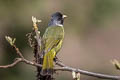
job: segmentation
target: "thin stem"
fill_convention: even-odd
[[[55,71],[68,71],[72,72],[72,71],[83,74],[84,75],[92,76],[95,77],[105,79],[109,79],[120,80],[120,76],[114,76],[103,74],[91,72],[79,69],[74,68],[67,66],[64,64],[60,62],[56,62],[56,64],[60,66],[60,68],[55,68]]]
[[[0,66],[0,68],[4,68],[4,69],[13,67],[17,64],[23,60],[21,58],[17,58],[13,63],[8,65]]]

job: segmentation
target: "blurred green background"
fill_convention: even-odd
[[[28,44],[26,34],[32,30],[32,25],[31,16],[35,16],[43,21],[39,24],[39,28],[42,33],[43,33],[49,22],[51,14],[57,11],[59,11],[68,16],[65,21],[64,25],[65,29],[65,37],[63,47],[59,53],[58,56],[61,61],[66,64],[66,65],[85,70],[101,73],[113,75],[118,75],[120,74],[110,62],[110,60],[114,59],[118,59],[120,62],[120,7],[120,0],[0,0],[0,65],[3,65],[7,64],[12,63],[14,59],[17,55],[16,55],[14,50],[11,47],[6,41],[4,37],[6,35],[13,36],[11,37],[16,37],[17,41],[16,42],[17,47],[24,53],[23,55],[28,59],[32,61],[34,59],[32,51]],[[36,71],[35,67],[21,63],[16,66],[12,68],[6,69],[0,69],[0,80],[35,80],[36,78]],[[59,72],[56,76],[57,80],[72,80],[72,77],[70,72]],[[81,80],[102,80],[97,78],[81,75]]]

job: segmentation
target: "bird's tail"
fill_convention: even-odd
[[[50,51],[44,55],[43,64],[41,74],[44,75],[52,75],[53,73],[53,65],[54,67],[53,62],[54,56],[52,52],[53,51]]]

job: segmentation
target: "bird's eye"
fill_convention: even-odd
[[[62,20],[60,19],[62,18],[58,18],[58,21]]]

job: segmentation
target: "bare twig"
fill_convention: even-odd
[[[22,59],[22,62],[26,62],[24,63],[34,66],[41,67],[43,66],[39,64],[28,60],[26,59]]]
[[[32,18],[33,24],[33,28],[35,31],[36,35],[36,39],[40,48],[41,44],[41,39],[39,34],[41,33],[38,31],[38,29],[37,22],[41,22],[41,20],[36,19],[33,15]]]
[[[23,60],[21,58],[17,58],[13,63],[8,65],[0,66],[0,68],[5,68],[3,69],[8,68],[9,68],[13,67],[17,64]]]
[[[15,49],[17,54],[18,54],[19,57],[24,58],[22,54],[18,48],[16,47],[15,43],[16,39],[14,38],[9,37],[11,36],[5,36],[5,38],[11,46]]]
[[[59,68],[55,68],[55,71],[68,71],[72,72],[72,71],[83,74],[84,75],[92,76],[95,77],[105,79],[109,79],[120,80],[120,76],[114,76],[103,74],[91,72],[79,69],[74,68],[67,66],[64,64],[60,62],[56,62],[57,65],[62,66]]]
[[[14,49],[15,49],[17,54],[18,54],[18,56],[24,59],[24,57],[20,51],[19,48],[16,47],[16,45],[13,45]]]
[[[67,71],[72,72],[72,71],[83,74],[84,75],[86,75],[100,78],[105,79],[111,79],[116,80],[120,80],[120,76],[114,76],[108,75],[97,73],[87,71],[79,69],[74,68],[67,66],[63,65],[63,66],[59,68],[55,68],[55,71]],[[36,63],[28,60],[26,59],[20,58],[18,58],[15,60],[16,61],[11,64],[3,66],[0,66],[0,68],[8,68],[13,67],[18,64],[18,63],[23,62],[30,65],[40,67],[42,67],[42,65]],[[58,62],[57,62],[57,65],[62,66],[60,65],[64,63]]]
[[[33,34],[33,32],[31,32],[25,35],[28,37],[29,46],[32,48],[34,47],[34,42],[32,38]]]
[[[18,63],[23,62],[30,65],[35,66],[42,67],[42,65],[35,63],[26,59],[20,58],[16,58],[16,59],[13,63],[8,65],[0,66],[0,68],[5,68],[3,69],[8,68],[10,68],[16,66]]]

